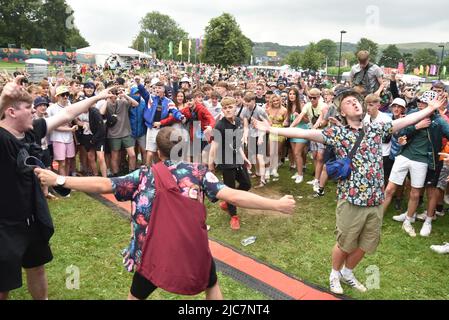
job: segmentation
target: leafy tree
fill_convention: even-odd
[[[31,47],[45,48],[51,50],[60,50],[67,47],[73,47],[74,44],[83,45],[88,44],[76,28],[71,17],[72,12],[69,8],[65,0],[0,0],[0,46],[6,46],[13,43],[16,47],[32,48]]]
[[[170,16],[154,11],[147,14],[140,22],[141,30],[132,45],[132,48],[143,51],[145,38],[149,46],[149,47],[156,51],[157,56],[160,58],[168,58],[168,45],[171,40],[173,43],[173,55],[176,56],[179,42],[187,38],[188,34],[181,28],[179,26]]]
[[[355,55],[351,52],[343,52],[342,55],[342,66],[346,65],[345,64],[345,61],[347,61],[348,65],[351,66],[357,64],[357,60]],[[337,65],[338,67],[338,64]]]
[[[301,52],[299,51],[291,51],[284,60],[285,64],[291,65],[289,66],[295,69],[299,69],[301,66],[303,56]]]
[[[379,61],[379,65],[391,68],[395,68],[399,65],[398,64],[403,58],[399,50],[396,45],[389,45],[382,53],[381,57]]]
[[[234,17],[227,13],[221,14],[221,16],[211,19],[206,29],[206,30],[202,60],[207,63],[218,64],[225,66],[244,64],[249,62],[252,51],[252,43],[250,39],[244,36]]]
[[[316,45],[318,51],[322,53],[328,60],[328,64],[329,64],[333,65],[336,60],[338,59],[337,54],[337,44],[333,41],[329,39],[324,39],[319,41]]]
[[[427,48],[425,49],[421,49],[415,52],[413,56],[414,67],[418,67],[422,65],[425,66],[427,65],[438,64],[439,60],[436,52],[432,49]]]
[[[316,44],[312,42],[309,45],[305,50],[302,56],[301,66],[306,69],[316,70],[320,69],[325,59],[324,54],[319,51]]]
[[[370,52],[371,61],[373,62],[377,61],[378,51],[378,44],[373,41],[366,38],[361,38],[359,42],[357,44],[357,49],[355,53],[357,54],[359,51],[364,50]]]
[[[408,73],[412,72],[415,65],[414,58],[413,59],[413,54],[409,53],[404,53],[403,56],[403,61],[405,65],[405,73]]]

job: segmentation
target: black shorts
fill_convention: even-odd
[[[140,300],[144,300],[148,298],[157,288],[153,283],[145,278],[137,272],[134,272],[133,280],[130,291],[132,295]],[[218,281],[216,272],[216,268],[214,260],[212,259],[208,288],[212,288]]]
[[[324,156],[324,163],[326,163],[330,161],[335,161],[336,159],[335,148],[332,146],[328,145],[324,146],[326,147],[324,153],[323,158]]]
[[[92,150],[105,152],[106,139],[102,140],[99,141],[93,144],[91,141],[92,141],[92,139],[93,135],[83,135],[83,136],[81,140],[81,144],[86,150],[88,152]]]
[[[437,187],[440,175],[443,165],[443,161],[438,161],[435,170],[428,169],[427,171],[425,183],[425,187],[432,187],[436,188]]]
[[[39,229],[40,224],[34,221],[34,218],[30,218],[28,221],[14,222],[0,220],[0,242],[1,246],[0,253],[0,292],[10,291],[22,287],[22,267],[28,269],[42,266],[51,261],[53,257],[51,250],[47,241],[43,240]]]

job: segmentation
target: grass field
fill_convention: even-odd
[[[126,299],[131,284],[132,276],[122,266],[121,250],[127,246],[130,233],[130,225],[127,221],[105,206],[82,193],[73,192],[71,198],[51,202],[51,210],[56,230],[51,242],[54,259],[47,267],[47,272],[49,284],[49,299],[54,300],[91,300],[95,299],[106,300],[119,300]],[[223,293],[226,299],[247,300],[267,300],[266,296],[250,289],[219,273],[219,282]],[[204,294],[192,297],[173,295],[157,289],[150,298],[154,300],[195,299],[204,299]],[[80,288],[72,290],[67,289],[66,283],[74,273],[70,270],[71,265],[79,268],[80,280]],[[11,292],[11,299],[32,299],[25,287]]]

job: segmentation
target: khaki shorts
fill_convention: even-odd
[[[135,143],[134,139],[130,136],[125,136],[127,137],[119,138],[109,138],[108,140],[110,145],[111,151],[120,151],[123,147],[123,149],[127,149],[133,147],[134,147]]]
[[[383,207],[382,205],[374,207],[362,207],[353,205],[345,200],[339,200],[337,205],[336,214],[336,229],[337,243],[340,249],[347,253],[352,253],[355,249],[360,248],[367,253],[373,253],[375,252],[380,241],[383,213]]]

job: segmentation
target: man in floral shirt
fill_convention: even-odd
[[[337,192],[338,200],[336,211],[337,220],[336,225],[337,242],[332,253],[332,271],[330,277],[330,290],[338,295],[344,293],[339,280],[364,293],[367,289],[354,277],[353,270],[360,262],[366,253],[372,253],[376,250],[379,243],[382,223],[384,194],[383,189],[384,182],[383,171],[382,142],[383,138],[408,126],[418,122],[431,114],[442,104],[446,103],[446,97],[440,96],[429,104],[429,108],[388,123],[371,123],[365,126],[362,121],[367,110],[362,105],[362,97],[352,90],[347,89],[337,93],[334,102],[343,120],[343,125],[330,127],[323,131],[319,130],[304,130],[297,128],[271,128],[268,122],[253,121],[259,130],[266,131],[291,138],[299,138],[306,139],[335,146],[337,158],[341,159],[348,156],[362,130],[365,134],[359,147],[352,161],[352,172],[349,178],[338,182]]]
[[[53,171],[36,169],[35,172],[43,184],[48,186],[63,185],[68,188],[90,193],[114,193],[118,201],[133,201],[135,208],[132,213],[133,235],[130,245],[125,251],[125,263],[128,270],[133,271],[139,265],[146,236],[147,228],[151,215],[153,201],[155,197],[155,182],[151,168],[144,166],[142,168],[126,176],[112,179],[97,177],[67,177],[57,176]],[[285,196],[278,200],[269,199],[247,192],[229,188],[222,184],[214,174],[204,165],[180,162],[169,160],[173,148],[181,142],[182,133],[171,127],[165,127],[159,131],[156,140],[159,157],[169,169],[176,180],[181,193],[188,198],[199,201],[203,201],[203,194],[213,202],[220,200],[245,208],[265,210],[273,210],[285,213],[293,213],[295,202],[292,196]],[[139,299],[146,299],[157,287],[137,272],[135,272],[128,299],[134,300]],[[210,273],[208,289],[206,289],[206,299],[223,299],[218,283],[214,263],[212,263]],[[180,137],[175,142],[172,137]],[[173,152],[177,156],[178,152]]]

